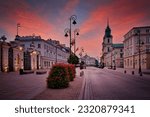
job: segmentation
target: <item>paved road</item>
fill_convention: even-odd
[[[98,100],[117,100],[115,99],[124,100],[138,100],[136,99],[141,100],[150,99],[150,77],[148,76],[142,76],[142,77],[138,75],[131,75],[122,73],[112,70],[106,69],[102,69],[91,67],[90,67],[85,70],[84,71],[84,83],[81,93],[82,91],[80,98],[78,99],[82,99],[91,100],[91,99]]]
[[[48,75],[46,74],[40,75],[32,74],[20,75],[16,72],[12,72],[8,73],[0,73],[0,99],[4,99],[7,100],[12,99],[10,100],[23,99],[21,100],[26,99],[31,99],[35,96],[40,93],[44,90],[46,89],[46,79]]]

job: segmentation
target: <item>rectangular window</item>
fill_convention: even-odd
[[[108,39],[108,44],[110,41],[108,37]]]
[[[44,61],[44,66],[46,66],[46,61]]]
[[[41,48],[41,44],[38,44],[38,48]]]
[[[130,66],[132,66],[132,60],[130,60]]]
[[[44,49],[46,49],[46,45],[44,43]]]
[[[150,37],[148,35],[146,38],[146,43],[150,43]]]
[[[146,29],[146,33],[149,33],[149,29]]]
[[[121,58],[123,58],[123,54],[121,52],[120,57]]]

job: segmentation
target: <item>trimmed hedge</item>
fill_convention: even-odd
[[[72,81],[74,80],[76,72],[75,71],[75,66],[71,64],[67,65],[68,67],[69,80]]]
[[[75,77],[75,72],[76,74],[75,70],[75,66],[71,64],[55,64],[52,68],[47,79],[47,87],[50,88],[65,88],[69,86],[69,81],[73,81]]]
[[[65,88],[69,86],[69,78],[68,71],[66,65],[62,64],[55,64],[52,68],[47,79],[47,84],[48,88]]]

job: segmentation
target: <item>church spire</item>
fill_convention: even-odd
[[[109,18],[107,18],[107,27],[109,27]]]
[[[111,30],[109,26],[109,18],[107,18],[107,26],[105,30],[105,37],[111,37]]]

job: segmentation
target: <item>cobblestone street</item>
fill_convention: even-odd
[[[117,100],[121,100],[123,99],[128,100],[137,99],[139,100],[150,99],[150,93],[149,95],[150,87],[150,82],[149,75],[146,75],[140,76],[137,74],[134,75],[130,74],[125,74],[120,69],[119,73],[116,68],[116,70],[106,69],[101,69],[93,67],[87,67],[87,69],[80,70],[78,67],[76,70],[77,72],[76,77],[73,82],[70,82],[70,84],[68,88],[60,89],[48,89],[46,86],[46,79],[48,75],[49,74],[40,75],[32,74],[24,75],[20,75],[16,72],[4,73],[0,73],[0,99],[16,100],[17,99],[23,99],[50,100],[78,100],[76,99],[85,100],[111,100],[109,99]],[[84,75],[80,76],[81,71],[84,71]]]
[[[119,71],[110,69],[104,68],[106,69],[100,69],[92,67],[90,67],[84,70],[84,87],[82,90],[82,94],[80,98],[80,99],[89,100],[146,100],[144,99],[149,100],[150,98],[150,80],[149,75],[138,76],[140,75],[138,74],[134,75],[130,74],[124,74],[124,72]]]

